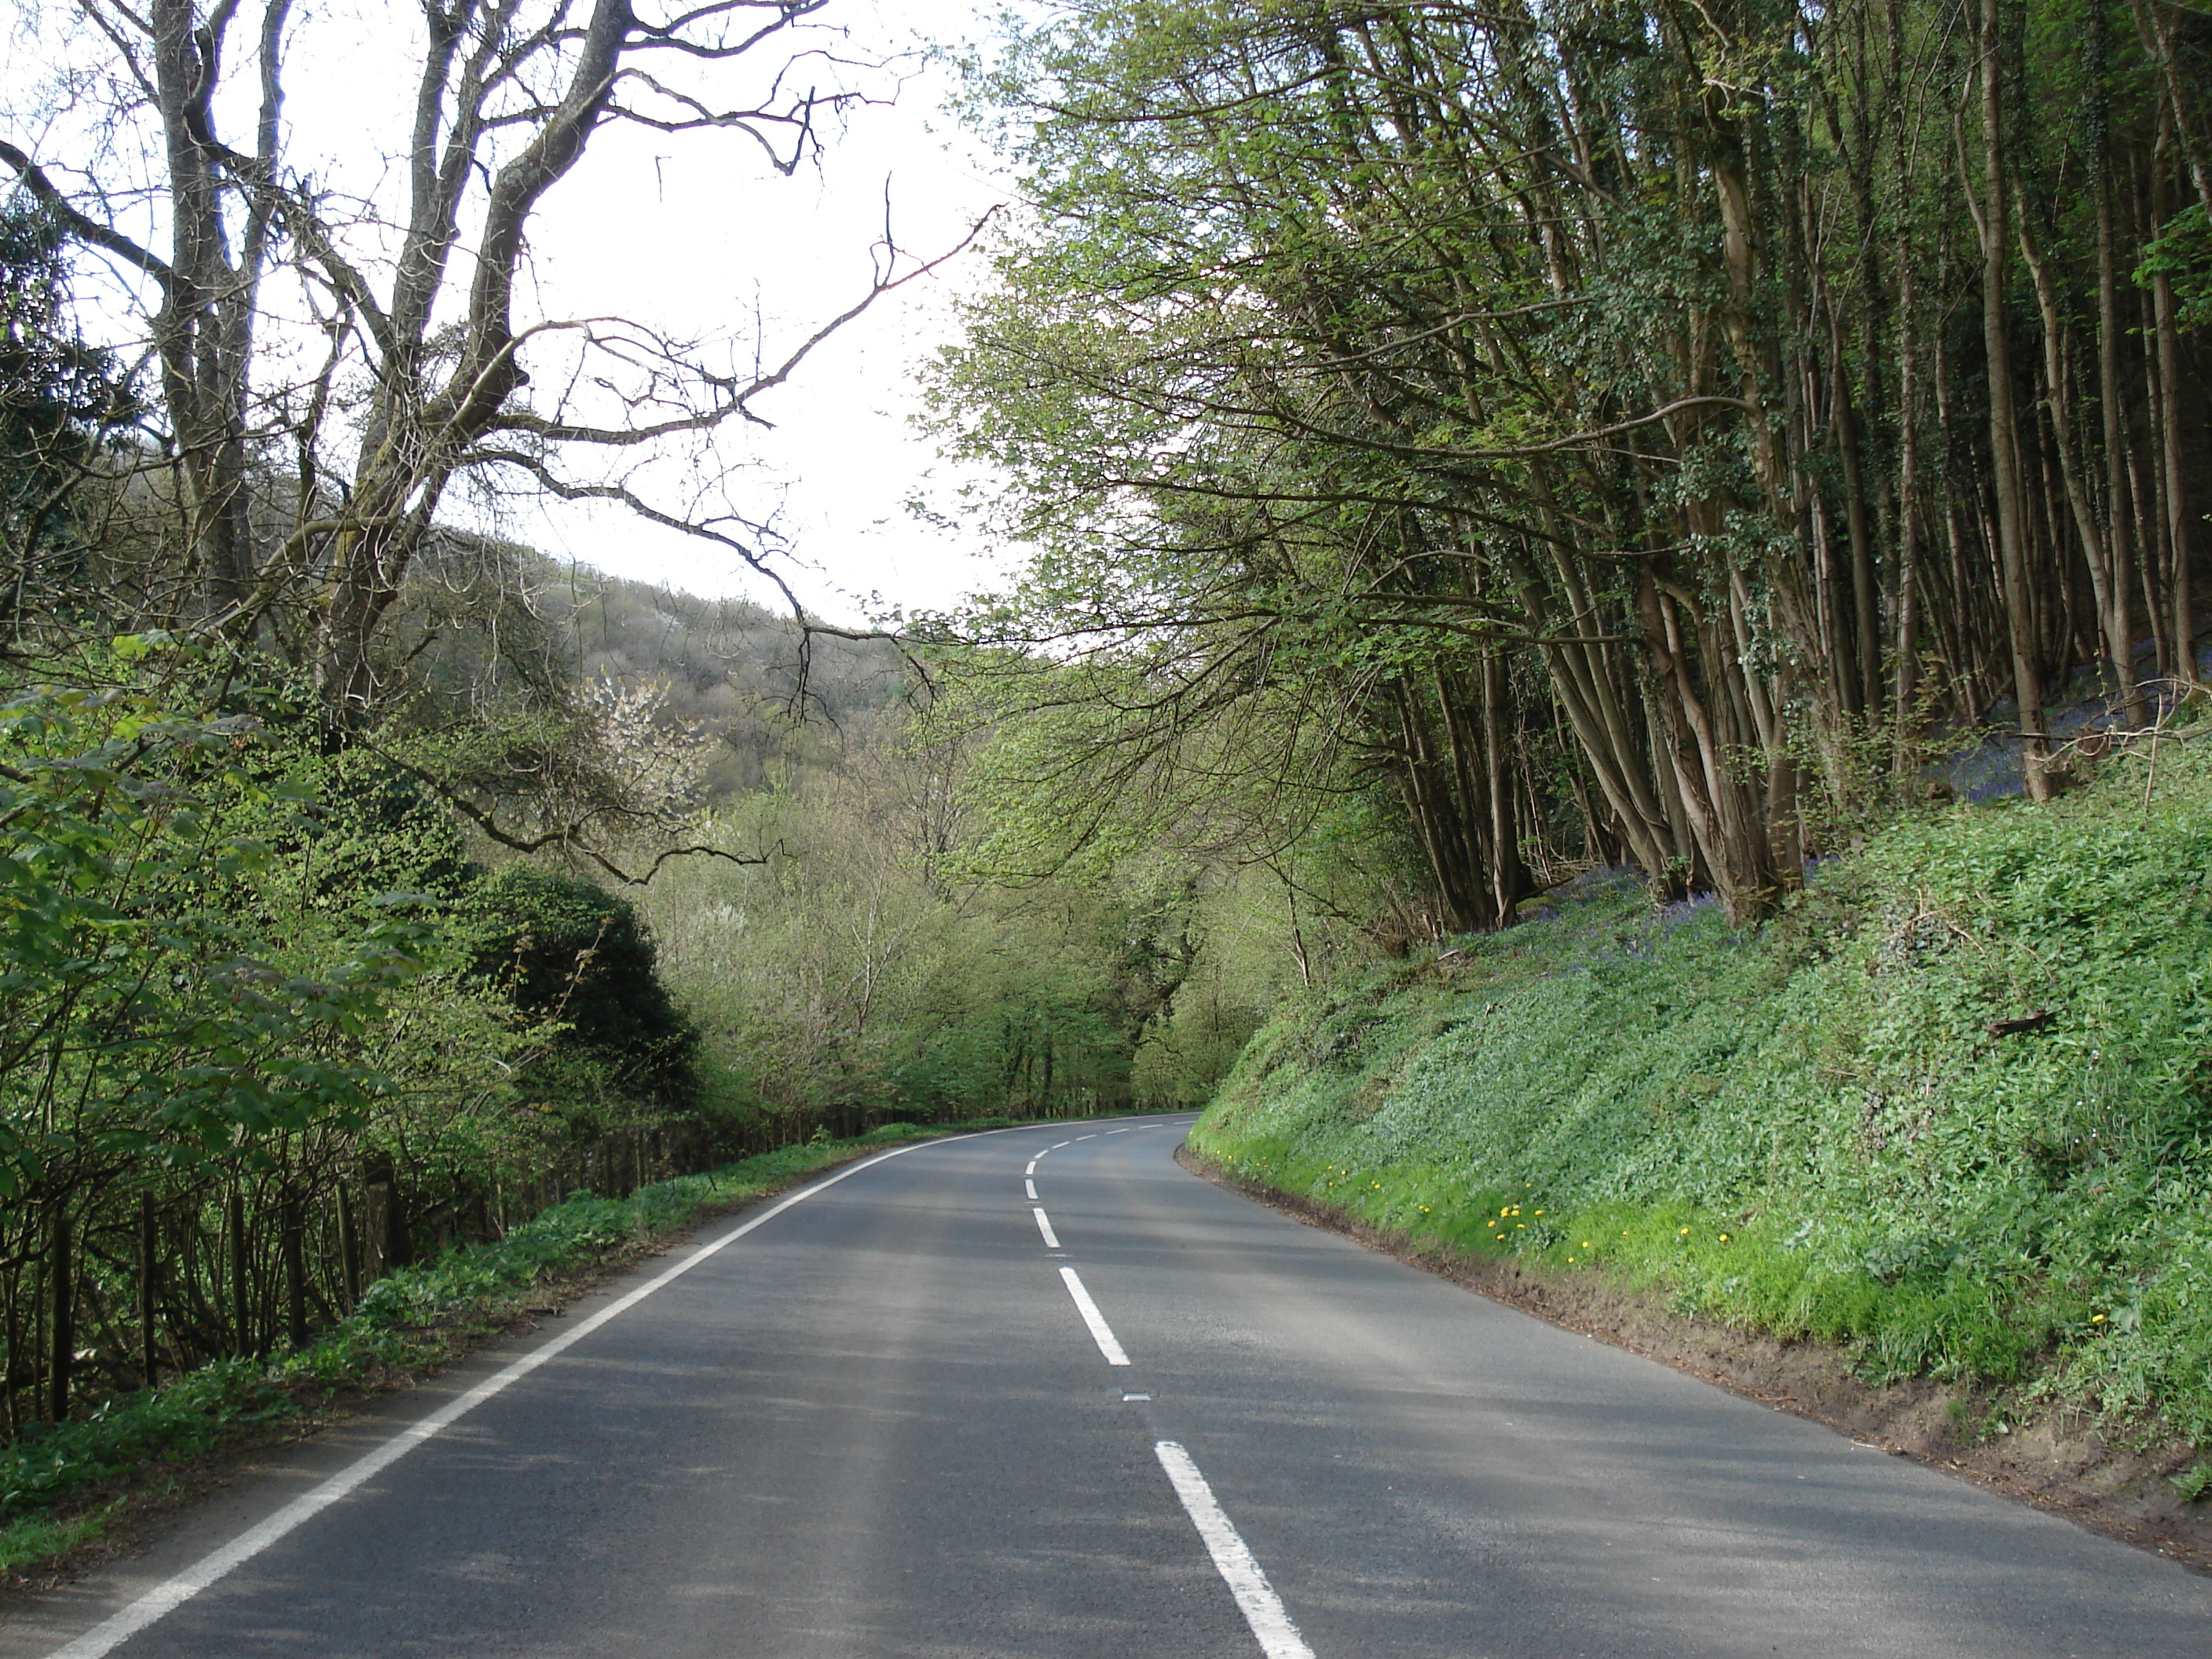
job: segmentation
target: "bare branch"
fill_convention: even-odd
[[[0,139],[0,161],[4,161],[39,202],[51,210],[76,240],[115,255],[167,288],[173,275],[167,263],[118,231],[92,220],[77,210],[37,163],[15,144]]]

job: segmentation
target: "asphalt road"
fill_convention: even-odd
[[[1172,1164],[1181,1116],[1003,1132],[907,1149],[770,1213],[719,1224],[538,1333],[285,1455],[205,1506],[156,1548],[0,1622],[0,1656],[588,1656],[1104,1659],[1535,1659],[1539,1656],[2212,1655],[2212,1580],[1496,1304],[1213,1188]]]

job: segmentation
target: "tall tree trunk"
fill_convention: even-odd
[[[1918,571],[1919,456],[1917,404],[1919,370],[1910,216],[1900,212],[1897,250],[1898,385],[1897,574],[1892,721],[1895,733],[1893,771],[1901,777],[1911,763],[1911,745],[1917,738],[1916,705],[1918,691],[1917,635],[1921,586]]]
[[[2113,165],[2103,76],[2108,55],[2109,15],[2100,6],[2091,9],[2093,150],[2091,161],[2097,241],[2098,386],[2104,468],[2106,546],[2109,572],[2109,630],[2121,646],[2119,706],[2122,724],[2130,731],[2147,724],[2147,705],[2135,664],[2133,589],[2137,578],[2133,555],[2126,463],[2127,434],[2120,374],[2121,331],[2119,322],[2112,170]]]
[[[304,1348],[307,1343],[307,1279],[304,1255],[304,1206],[297,1191],[288,1182],[282,1198],[280,1210],[280,1245],[285,1287],[288,1346],[294,1352]]]
[[[1522,860],[1515,793],[1509,770],[1510,752],[1507,732],[1508,686],[1506,665],[1500,653],[1486,652],[1481,661],[1482,723],[1486,791],[1491,811],[1489,831],[1494,908],[1493,925],[1503,928],[1512,922],[1528,880]]]
[[[254,1351],[253,1320],[251,1304],[246,1214],[242,1188],[234,1183],[228,1194],[227,1210],[234,1354],[238,1357],[250,1356]]]
[[[2035,801],[2049,800],[2053,795],[2027,543],[2027,510],[2021,475],[2006,301],[2006,276],[2009,256],[2008,210],[2002,119],[2002,0],[1982,0],[1979,73],[1981,96],[1984,177],[1982,299],[1990,410],[1989,423],[1998,550],[2027,793]]]
[[[349,1310],[359,1301],[362,1287],[362,1253],[359,1225],[349,1182],[341,1177],[337,1188],[341,1267],[345,1310]]]
[[[139,1209],[139,1270],[137,1310],[143,1386],[150,1390],[158,1383],[158,1340],[156,1321],[158,1297],[157,1208],[153,1194],[142,1194]]]
[[[2019,246],[2032,276],[2040,314],[2044,367],[2051,445],[2067,502],[2091,581],[2100,647],[2111,668],[2117,696],[2131,682],[2131,642],[2115,626],[2112,574],[2106,538],[2090,495],[2086,469],[2075,453],[2077,436],[2067,326],[2054,283],[2038,241],[2024,217],[2019,228]]]
[[[76,1334],[74,1322],[76,1279],[72,1248],[71,1224],[66,1203],[57,1201],[52,1217],[47,1289],[50,1296],[48,1374],[48,1409],[52,1420],[59,1423],[70,1416]]]

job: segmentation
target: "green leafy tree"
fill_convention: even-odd
[[[80,489],[96,467],[105,441],[141,412],[131,382],[109,350],[85,343],[70,322],[66,230],[50,210],[18,191],[0,200],[0,646],[21,650],[23,627],[58,604],[81,610],[86,601],[82,540],[71,510]]]
[[[519,863],[488,878],[469,898],[467,908],[484,927],[476,961],[477,970],[500,983],[519,1009],[566,1028],[556,1047],[581,1052],[606,1068],[611,1086],[623,1096],[665,1109],[688,1109],[699,1103],[698,1030],[677,1006],[657,972],[657,948],[634,905],[586,881]]]

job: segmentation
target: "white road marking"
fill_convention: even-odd
[[[1045,1150],[1048,1152],[1059,1149],[1073,1144],[1071,1140],[1061,1141]]]
[[[1132,1363],[1073,1267],[1062,1267],[1060,1273],[1073,1299],[1105,1359],[1111,1365],[1126,1366]]]
[[[1254,1557],[1219,1505],[1205,1479],[1184,1447],[1176,1441],[1156,1442],[1155,1453],[1219,1572],[1243,1613],[1267,1659],[1316,1659],[1307,1644]]]
[[[1033,1202],[1037,1201],[1038,1194],[1033,1180],[1025,1179],[1024,1183],[1026,1197]]]
[[[1095,1133],[1091,1134],[1087,1134],[1075,1138],[1079,1141],[1085,1140],[1098,1137]]]
[[[1055,1235],[1044,1209],[1040,1206],[1033,1207],[1033,1214],[1041,1234],[1048,1249],[1057,1250],[1062,1248]]]
[[[1124,1127],[1103,1133],[1109,1135],[1131,1132],[1128,1128]]]
[[[946,1144],[940,1139],[900,1147],[843,1170],[787,1197],[738,1226],[386,1441],[328,1479],[49,1656],[49,1659],[99,1659],[227,1575],[478,1407],[636,1304],[785,1211],[853,1176],[922,1146]],[[988,1130],[960,1139],[1006,1132]]]
[[[1037,1159],[1032,1158],[1025,1169],[1024,1173],[1025,1176],[1033,1176],[1036,1166]]]

